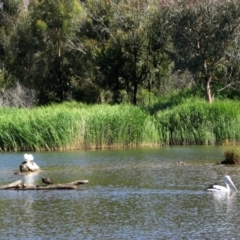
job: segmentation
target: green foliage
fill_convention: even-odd
[[[153,105],[157,103],[158,102],[158,98],[154,93],[150,92],[149,91],[145,89],[141,89],[138,93],[137,98],[138,106],[140,106],[140,107],[149,109],[153,107]]]
[[[85,43],[90,51],[91,64],[95,67],[90,69],[93,74],[93,79],[94,83],[104,90],[108,90],[112,92],[112,103],[123,103],[127,100],[136,105],[138,91],[142,88],[148,88],[149,92],[152,92],[153,85],[157,86],[161,82],[161,78],[167,75],[169,69],[169,60],[164,52],[164,44],[159,48],[154,47],[153,35],[159,37],[159,31],[154,31],[156,25],[151,25],[150,20],[155,10],[151,4],[144,2],[134,0],[129,2],[119,2],[115,4],[106,1],[99,6],[99,2],[87,1],[86,11],[90,11],[88,21],[84,25],[83,29],[88,37]],[[167,44],[166,37],[167,30],[165,28],[164,37],[162,37],[161,42]],[[155,15],[163,16],[159,10]],[[128,94],[124,98],[122,93]]]
[[[73,115],[69,116],[65,111],[53,111],[53,106],[51,106],[46,109],[42,108],[34,109],[35,110],[7,109],[5,108],[1,109],[1,122],[0,126],[1,144],[1,148],[4,150],[42,150],[40,149],[49,150],[60,149],[61,147],[65,147],[70,141],[70,139],[75,130],[72,123],[72,119]]]
[[[190,98],[184,100],[170,109],[166,108],[158,111],[151,116],[147,111],[135,106],[127,105],[86,105],[75,102],[70,102],[59,105],[54,104],[44,107],[39,107],[31,110],[15,108],[0,108],[0,147],[2,151],[27,150],[52,150],[102,148],[132,147],[143,146],[207,144],[221,144],[227,142],[240,142],[240,113],[238,101],[217,101],[211,105],[203,100]]]
[[[240,132],[239,123],[239,109],[238,102],[224,101],[217,101],[213,104],[209,105],[208,103],[202,100],[197,100],[189,99],[178,106],[164,111],[159,111],[156,116],[158,124],[159,133],[162,137],[162,141],[170,145],[193,144],[220,144],[227,140],[234,141],[239,141]]]
[[[173,11],[172,15],[173,15],[170,25],[171,25],[172,39],[174,48],[173,59],[176,69],[184,70],[188,69],[204,87],[207,100],[211,102],[211,88],[213,84],[225,77],[228,67],[229,57],[236,49],[231,48],[232,44],[236,41],[236,36],[238,34],[238,26],[240,17],[239,4],[234,1],[221,1],[216,3],[206,0],[204,1],[200,1],[191,6],[188,1],[182,3],[178,10]],[[225,85],[229,84],[225,81]]]
[[[31,110],[2,108],[0,110],[0,148],[5,151],[22,150],[49,150],[72,149],[96,148],[115,147],[134,147],[145,143],[149,145],[157,142],[157,138],[155,129],[150,117],[139,108],[128,105],[117,106],[101,105],[90,106],[74,103],[66,103],[62,105],[51,105],[47,107],[36,108]]]
[[[12,1],[8,0],[1,0],[1,1],[3,4],[3,10],[1,11],[1,15],[6,15],[3,13],[7,13],[8,16],[10,16],[14,17],[18,15],[19,13],[19,8],[22,4],[22,0],[16,0]],[[9,21],[14,20],[11,18],[12,17],[8,18]]]
[[[0,85],[3,91],[17,82],[26,87],[36,90],[38,94],[38,104],[41,105],[73,99],[89,103],[131,103],[135,105],[144,106],[147,99],[152,106],[153,111],[156,104],[154,97],[162,95],[171,94],[178,90],[182,91],[191,86],[196,86],[203,92],[204,88],[209,101],[213,95],[219,98],[235,98],[239,96],[238,80],[240,75],[239,60],[239,32],[240,6],[239,1],[233,0],[214,1],[210,0],[196,0],[192,5],[192,0],[180,1],[170,1],[167,5],[158,0],[146,1],[131,0],[123,1],[114,0],[108,1],[100,1],[88,0],[84,1],[70,0],[31,0],[26,11],[21,0],[1,0],[4,4],[3,11],[0,11],[0,64],[1,80]],[[191,82],[183,81],[184,76],[191,75]]]
[[[72,65],[70,61],[73,59],[72,52],[69,48],[68,43],[71,42],[75,35],[75,31],[81,19],[82,9],[80,4],[75,0],[66,0],[48,1],[42,0],[44,1],[36,1],[31,3],[29,9],[29,14],[31,18],[31,28],[32,40],[35,44],[34,50],[32,49],[34,56],[33,82],[34,88],[39,92],[38,96],[42,105],[51,102],[61,102],[68,99],[70,96],[70,88],[71,80],[73,75],[72,70]]]
[[[44,21],[40,20],[37,20],[36,24],[35,28],[36,26],[36,31],[39,31],[37,32],[42,33],[46,31],[47,29],[47,25]]]

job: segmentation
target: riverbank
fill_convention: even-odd
[[[170,108],[167,104],[157,104],[148,108],[138,107],[130,105],[86,105],[74,102],[70,102],[58,105],[52,105],[30,109],[8,108],[0,108],[0,151],[45,151],[66,150],[116,148],[123,148],[147,146],[178,145],[210,145],[221,144],[226,141],[231,142],[240,142],[240,112],[239,101],[233,101],[227,100],[221,101],[217,101],[211,104],[199,99],[188,99]]]

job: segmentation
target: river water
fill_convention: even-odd
[[[224,185],[223,176],[228,173],[234,182],[236,187],[240,189],[240,167],[215,164],[224,159],[222,147],[210,146],[192,146],[188,147],[174,147],[143,149],[111,150],[33,153],[35,162],[40,166],[42,171],[37,174],[29,174],[25,176],[14,175],[23,159],[23,153],[0,153],[0,186],[20,179],[37,184],[41,184],[41,177],[50,177],[57,183],[65,183],[77,180],[89,179],[89,184],[80,185],[77,190],[46,190],[32,191],[0,190],[0,239],[45,239],[82,239],[86,240],[95,239],[186,239],[239,239],[240,221],[240,196],[238,192],[234,192],[230,195],[214,194],[203,191],[209,184],[217,182]],[[177,161],[183,161],[186,165],[176,165]]]

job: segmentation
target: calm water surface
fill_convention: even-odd
[[[239,239],[240,229],[240,194],[236,192],[230,195],[212,194],[204,192],[202,189],[212,183],[224,184],[222,179],[225,174],[230,174],[237,188],[240,189],[240,166],[223,166],[216,163],[224,159],[221,147],[180,147],[149,149],[119,150],[33,153],[35,161],[41,168],[42,172],[25,176],[14,175],[23,159],[23,153],[0,153],[0,186],[21,179],[36,184],[41,184],[41,178],[44,176],[53,178],[56,183],[65,183],[81,179],[88,179],[90,184],[80,185],[77,190],[27,191],[5,190],[0,191],[0,239],[85,239],[198,239]],[[186,165],[178,166],[176,161],[184,161]]]

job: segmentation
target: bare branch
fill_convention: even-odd
[[[233,86],[234,85],[240,84],[240,82],[233,82],[231,83],[230,83],[222,88],[216,91],[218,91],[219,92],[225,90],[227,88],[229,88]]]
[[[84,47],[83,43],[79,41],[78,44],[74,43],[73,41],[69,40],[68,43],[70,48],[77,51],[84,53],[82,54],[86,54],[87,53],[83,50],[84,48]]]
[[[19,107],[23,107],[30,108],[36,105],[36,93],[34,90],[30,89],[28,89],[17,83],[15,87],[7,90],[3,90],[3,92],[0,96],[0,106]]]

